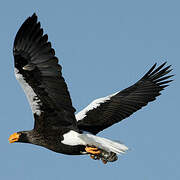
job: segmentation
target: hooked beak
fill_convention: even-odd
[[[15,133],[11,135],[10,136],[8,140],[9,140],[9,143],[13,143],[19,140],[20,134],[21,133]]]

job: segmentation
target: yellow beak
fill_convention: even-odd
[[[12,143],[18,141],[18,140],[20,136],[20,134],[19,133],[15,133],[11,135],[8,140],[9,140],[9,143]]]

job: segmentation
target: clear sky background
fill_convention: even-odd
[[[93,0],[89,1],[83,0],[58,0],[46,1],[38,0],[25,1],[21,0],[17,1],[1,1],[0,10],[0,45],[1,49],[0,72],[0,100],[1,118],[0,135],[1,139],[0,162],[0,180],[36,180],[63,179],[67,180],[74,179],[84,179],[88,180],[97,179],[110,180],[108,179],[139,180],[180,180],[180,121],[179,117],[180,65],[180,1],[146,0],[127,1],[117,0]],[[166,61],[173,66],[174,80],[169,87],[164,90],[158,99],[120,123],[115,125],[99,134],[101,136],[116,140],[120,140],[130,148],[128,153],[119,157],[118,161],[105,165],[98,161],[93,161],[87,156],[69,156],[55,153],[44,148],[28,144],[8,144],[8,136],[16,131],[32,129],[33,125],[33,119],[31,110],[24,94],[14,76],[12,49],[14,37],[20,26],[28,16],[30,16],[36,12],[42,25],[50,40],[63,68],[63,75],[69,87],[74,107],[79,111],[93,100],[116,92],[123,89],[136,82],[156,62],[160,64]]]

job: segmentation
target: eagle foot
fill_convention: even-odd
[[[95,160],[100,160],[100,157],[98,156],[92,155],[91,153],[90,157]]]
[[[90,157],[94,160],[103,160],[101,161],[105,164],[108,162],[113,162],[117,160],[118,158],[116,153],[112,152],[108,152],[104,150],[100,149],[99,149],[96,147],[85,146],[87,147],[85,149],[88,154],[90,154]]]
[[[97,147],[92,147],[86,146],[85,151],[90,154],[95,155],[99,155],[101,153],[101,149],[100,151]]]

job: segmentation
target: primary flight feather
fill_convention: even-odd
[[[9,139],[10,143],[15,142],[19,142],[30,143],[45,147],[53,151],[64,154],[75,155],[89,154],[94,159],[101,159],[104,163],[116,161],[118,157],[117,154],[124,153],[129,149],[125,145],[102,137],[96,136],[97,133],[128,117],[135,112],[155,99],[160,93],[172,80],[168,79],[174,75],[166,75],[171,71],[170,66],[165,66],[166,62],[156,68],[156,64],[136,83],[128,88],[116,93],[103,98],[98,99],[94,101],[83,110],[75,115],[75,109],[72,104],[69,92],[66,84],[61,72],[62,67],[58,63],[58,59],[55,55],[55,52],[48,40],[48,36],[44,34],[39,22],[35,13],[31,17],[27,18],[17,33],[14,42],[14,46],[13,50],[15,70],[15,75],[26,95],[32,110],[34,117],[34,128],[29,131],[22,131],[12,134]]]

